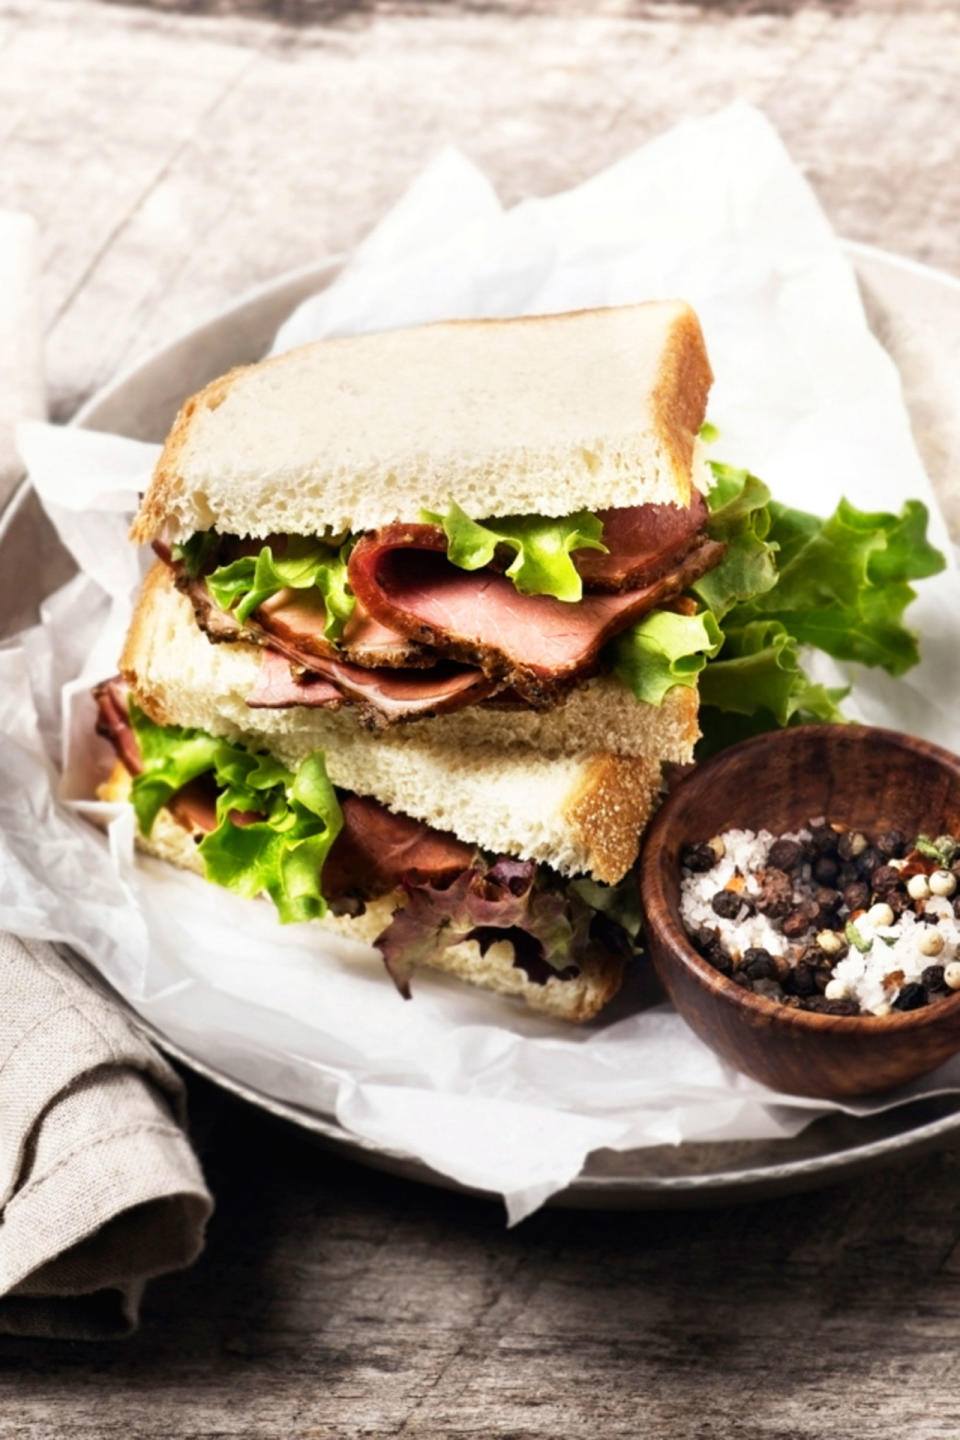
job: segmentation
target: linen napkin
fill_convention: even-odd
[[[136,1326],[141,1293],[149,1278],[190,1264],[199,1255],[212,1203],[185,1133],[184,1087],[177,1076],[106,994],[78,974],[50,945],[0,937],[0,1332],[99,1339],[127,1333]]]
[[[183,1086],[174,1071],[135,1030],[105,989],[83,977],[49,945],[0,934],[0,1333],[96,1339],[128,1333],[136,1326],[141,1294],[149,1278],[192,1263],[199,1253],[212,1203],[186,1136]],[[28,217],[0,212],[0,508],[9,497],[22,471],[13,446],[13,428],[20,419],[42,417],[45,408],[34,223]],[[0,770],[0,789],[12,781]]]

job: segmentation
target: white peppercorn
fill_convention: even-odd
[[[921,872],[910,877],[907,884],[907,891],[911,898],[915,900],[923,900],[928,898],[931,892],[928,879],[926,875]]]
[[[920,933],[918,939],[918,946],[920,953],[926,956],[935,956],[942,952],[945,942],[942,933],[933,925],[920,927]]]

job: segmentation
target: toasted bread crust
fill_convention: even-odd
[[[442,322],[379,334],[329,339],[226,373],[186,401],[177,416],[130,534],[135,541],[148,541],[166,532],[175,537],[216,524],[227,533],[255,535],[372,529],[395,520],[411,521],[426,506],[453,495],[473,518],[519,511],[559,515],[583,508],[646,503],[690,503],[692,453],[712,377],[698,319],[684,302],[658,301],[638,305],[499,320]],[[230,413],[220,424],[210,418],[225,403]],[[518,388],[529,396],[529,408],[516,406]]]
[[[688,308],[681,316],[671,331],[665,349],[659,382],[654,392],[652,405],[664,443],[671,453],[672,464],[675,471],[689,474],[692,469],[695,443],[705,415],[708,396],[714,377],[709,361],[699,320],[694,311]],[[683,503],[690,503],[690,489]]]
[[[661,784],[661,767],[658,761],[602,755],[591,763],[576,790],[564,805],[564,818],[588,855],[588,869],[594,878],[605,883],[618,883],[637,859],[640,835],[655,808]]]
[[[131,525],[129,536],[134,543],[148,543],[160,537],[165,530],[168,514],[173,498],[186,482],[181,472],[181,458],[197,414],[203,410],[215,410],[223,401],[234,383],[254,366],[235,366],[224,375],[217,378],[185,401],[179,410],[169,433],[138,512]],[[267,360],[258,363],[265,366],[272,362]]]

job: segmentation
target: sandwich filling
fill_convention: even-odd
[[[748,471],[710,461],[711,487],[688,506],[648,505],[552,520],[531,517],[478,524],[452,506],[445,517],[425,516],[415,525],[390,524],[339,545],[296,535],[244,541],[206,530],[181,545],[156,547],[187,595],[209,640],[252,640],[263,650],[259,674],[245,701],[251,708],[352,707],[361,724],[373,729],[466,707],[549,710],[596,673],[613,674],[639,702],[657,707],[674,686],[699,688],[702,756],[749,734],[789,723],[838,721],[844,691],[813,683],[801,663],[804,646],[900,675],[918,661],[917,641],[902,619],[914,595],[911,582],[941,570],[944,559],[926,538],[927,511],[919,501],[907,501],[900,514],[862,512],[843,499],[824,519],[774,502],[767,487]]]
[[[391,524],[372,532],[329,540],[284,535],[253,541],[207,531],[195,534],[183,545],[154,544],[194,606],[198,622],[212,641],[251,640],[264,650],[260,679],[247,700],[252,707],[355,706],[361,722],[373,728],[476,704],[549,707],[590,676],[610,667],[609,643],[658,610],[696,610],[685,592],[722,561],[726,543],[709,535],[707,503],[696,491],[689,506],[645,505],[552,519],[528,515],[476,523],[454,504],[444,516],[424,512],[417,524]]]
[[[514,964],[535,985],[576,980],[584,966],[601,959],[621,965],[631,957],[638,924],[631,876],[614,888],[585,879],[566,880],[544,864],[491,854],[368,798],[331,786],[321,751],[314,751],[292,772],[266,753],[256,753],[200,730],[155,724],[138,706],[119,676],[96,686],[97,732],[107,737],[132,781],[131,798],[141,833],[148,837],[162,808],[194,836],[206,878],[248,898],[266,893],[285,924],[333,915],[360,916],[369,903],[388,896],[397,901],[390,920],[374,942],[401,994],[409,998],[412,969],[454,945],[474,940],[483,954],[500,941],[510,944]]]

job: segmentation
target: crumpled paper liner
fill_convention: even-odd
[[[273,1096],[319,1110],[368,1143],[414,1156],[462,1184],[501,1193],[515,1221],[573,1180],[592,1149],[788,1136],[836,1106],[774,1094],[725,1067],[667,1007],[631,1010],[629,993],[594,1025],[574,1030],[435,974],[418,974],[412,1004],[399,1001],[373,952],[305,926],[280,927],[263,902],[247,902],[153,861],[132,862],[130,813],[84,801],[110,752],[91,736],[90,683],[113,671],[140,568],[122,533],[155,456],[153,448],[109,436],[28,426],[20,441],[36,489],[84,573],[47,604],[42,627],[0,655],[0,926],[70,940],[182,1048]],[[279,332],[278,348],[319,336],[449,316],[513,314],[683,294],[698,308],[718,378],[709,411],[722,436],[716,455],[760,472],[781,499],[826,513],[842,493],[867,508],[895,508],[912,495],[931,505],[931,538],[946,546],[946,529],[914,447],[895,369],[866,327],[854,276],[811,191],[762,116],[740,104],[705,120],[685,123],[572,192],[503,211],[482,175],[463,158],[447,151],[424,173],[328,291],[303,305]],[[924,661],[905,681],[818,662],[817,679],[854,678],[853,716],[909,729],[956,748],[960,734],[960,674],[954,662],[960,589],[954,568],[923,584],[910,618],[924,636]],[[910,1089],[911,1096],[960,1086],[960,1060]],[[63,800],[55,800],[62,685],[67,753]],[[111,820],[108,840],[96,835],[83,816]],[[892,1103],[885,1099],[844,1109],[858,1114]]]

